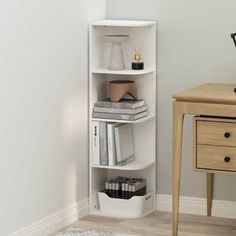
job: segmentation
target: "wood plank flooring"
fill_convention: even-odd
[[[127,232],[142,236],[171,236],[171,213],[163,212],[156,212],[146,217],[137,219],[114,219],[102,217],[88,216],[73,224],[67,227],[75,227],[93,229],[105,229],[103,228],[112,229],[116,229],[122,232]],[[197,216],[181,214],[180,217],[179,236],[236,236],[236,219],[229,219],[212,217],[202,216]],[[51,235],[51,236],[55,236],[58,232]]]

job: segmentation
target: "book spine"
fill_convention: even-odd
[[[99,134],[99,122],[95,121],[93,121],[92,124],[92,163],[96,165],[100,165],[100,146],[99,137],[100,139]]]
[[[114,128],[115,138],[116,155],[116,159],[117,163],[120,163],[122,160],[120,145],[119,129],[118,128]]]
[[[115,142],[114,131],[113,124],[107,124],[107,136],[108,152],[108,160],[109,166],[113,166],[116,165],[116,157],[115,146]]]
[[[108,165],[108,158],[107,141],[107,127],[106,122],[100,122],[99,125],[99,132],[100,148],[100,164],[103,165]]]
[[[109,189],[109,185],[108,180],[105,184],[105,189],[108,190]]]

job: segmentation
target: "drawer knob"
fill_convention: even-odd
[[[226,163],[230,162],[230,157],[228,156],[227,155],[224,159],[224,160]]]
[[[225,132],[224,135],[225,138],[229,138],[230,137],[230,133],[229,132]]]

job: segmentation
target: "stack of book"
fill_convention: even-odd
[[[96,102],[94,105],[93,112],[93,118],[108,119],[124,120],[133,121],[144,117],[148,115],[148,109],[146,105],[145,104],[144,100],[140,100],[124,99],[118,102],[111,102],[110,99],[104,99],[106,100]]]
[[[94,165],[98,165],[111,166],[118,165],[122,166],[131,162],[135,159],[134,148],[133,128],[131,124],[112,123],[106,122],[92,121],[92,160]]]
[[[140,178],[130,178],[117,176],[116,178],[108,180],[105,184],[105,192],[109,197],[114,198],[129,199],[134,196],[142,196],[146,194],[146,179]]]

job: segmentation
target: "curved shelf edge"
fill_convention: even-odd
[[[134,161],[126,165],[122,166],[108,166],[96,165],[92,165],[93,168],[107,169],[118,170],[142,170],[150,167],[154,165],[155,163],[155,161]]]
[[[145,122],[151,120],[155,118],[154,114],[153,116],[147,116],[143,118],[141,118],[137,120],[131,121],[127,120],[123,120],[109,119],[105,119],[93,118],[90,120],[95,121],[101,121],[108,122],[123,123],[140,123]]]
[[[136,27],[151,26],[156,24],[156,22],[154,21],[146,21],[128,20],[99,20],[101,21],[97,21],[91,22],[92,27],[93,26],[103,26],[120,27]]]
[[[93,69],[92,68],[91,73],[96,74],[102,74],[119,75],[143,75],[151,73],[156,72],[156,68],[150,68],[142,70],[134,70],[130,69],[126,70],[112,70],[101,68],[102,69],[98,68],[100,69]]]

